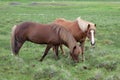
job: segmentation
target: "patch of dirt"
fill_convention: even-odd
[[[42,5],[47,6],[69,6],[66,4],[62,3],[58,3],[52,2],[48,3],[38,2],[34,2],[30,3],[31,6],[40,5],[44,6]]]
[[[13,5],[21,5],[21,3],[19,2],[11,2],[8,4]]]

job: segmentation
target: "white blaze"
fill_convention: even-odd
[[[93,45],[95,43],[94,36],[94,30],[89,31],[91,32],[91,41]]]

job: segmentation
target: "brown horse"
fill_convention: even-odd
[[[80,61],[79,60],[78,58],[80,51],[81,53],[81,49],[74,38],[69,31],[68,31],[60,25],[52,23],[53,24],[41,24],[33,22],[24,22],[20,24],[14,26],[12,30],[12,35],[11,42],[12,50],[13,54],[17,55],[18,54],[20,49],[25,41],[28,41],[39,44],[47,44],[47,47],[44,54],[40,60],[42,61],[43,59],[47,54],[49,50],[52,46],[58,47],[58,45],[63,44],[67,46],[70,50],[70,52],[72,59],[76,62]],[[56,51],[57,53],[57,50]]]
[[[80,42],[80,44],[82,51],[82,61],[84,61],[85,60],[84,55],[84,46],[86,38],[87,36],[91,42],[91,44],[94,48],[95,43],[94,36],[95,36],[96,28],[96,24],[95,24],[91,22],[86,21],[82,19],[79,17],[74,21],[65,20],[64,18],[59,18],[52,22],[60,25],[62,25],[62,27],[66,28],[73,36],[76,40],[78,42]],[[62,47],[63,46],[60,46],[62,51],[63,54],[64,52],[64,51]]]

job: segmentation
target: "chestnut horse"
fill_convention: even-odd
[[[63,44],[67,46],[70,50],[70,54],[72,58],[75,62],[78,62],[79,61],[78,57],[80,52],[81,52],[81,49],[74,38],[69,31],[68,31],[60,25],[54,23],[50,24],[41,24],[33,22],[24,22],[20,24],[14,26],[12,30],[12,36],[11,41],[12,51],[14,55],[17,55],[18,54],[20,49],[25,41],[28,41],[39,44],[47,44],[47,47],[44,54],[40,60],[42,61],[43,59],[47,54],[50,48],[53,46],[57,47],[58,45]],[[57,53],[57,50],[56,51]]]
[[[84,54],[84,46],[86,38],[87,36],[88,38],[91,42],[91,44],[94,48],[95,43],[94,36],[95,36],[96,28],[96,24],[95,24],[91,22],[86,21],[82,19],[79,17],[74,21],[65,20],[64,18],[59,18],[53,21],[53,23],[55,23],[61,25],[62,25],[62,27],[66,28],[73,36],[76,40],[78,42],[80,42],[80,44],[82,51],[82,61],[86,60],[85,59]],[[64,51],[61,45],[60,47],[62,51],[63,54],[64,52]]]

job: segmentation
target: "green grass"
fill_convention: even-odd
[[[119,27],[120,21],[120,2],[75,2],[77,1],[71,2],[73,1],[69,2],[68,1],[64,2],[41,2],[35,5],[32,1],[26,2],[28,1],[19,2],[16,6],[16,4],[13,5],[9,0],[7,1],[1,1],[0,4],[0,80],[120,80],[120,42],[120,36],[119,38],[120,32],[120,25]],[[85,49],[85,54],[86,60],[84,63],[81,61],[77,64],[73,63],[70,56],[69,55],[69,49],[65,48],[66,56],[62,55],[60,50],[59,53],[60,59],[56,60],[52,50],[49,53],[46,57],[43,62],[38,62],[41,57],[46,45],[39,45],[28,42],[26,42],[22,48],[21,47],[19,58],[11,55],[10,41],[11,29],[15,24],[25,21],[33,21],[41,23],[49,23],[53,21],[55,19],[61,17],[65,18],[69,20],[75,20],[75,19],[80,16],[84,19],[90,21],[94,23],[96,23],[97,27],[96,38],[95,37],[96,43],[96,45],[95,49],[92,49],[88,40],[86,40]],[[80,58],[81,60],[81,56],[80,54]]]

